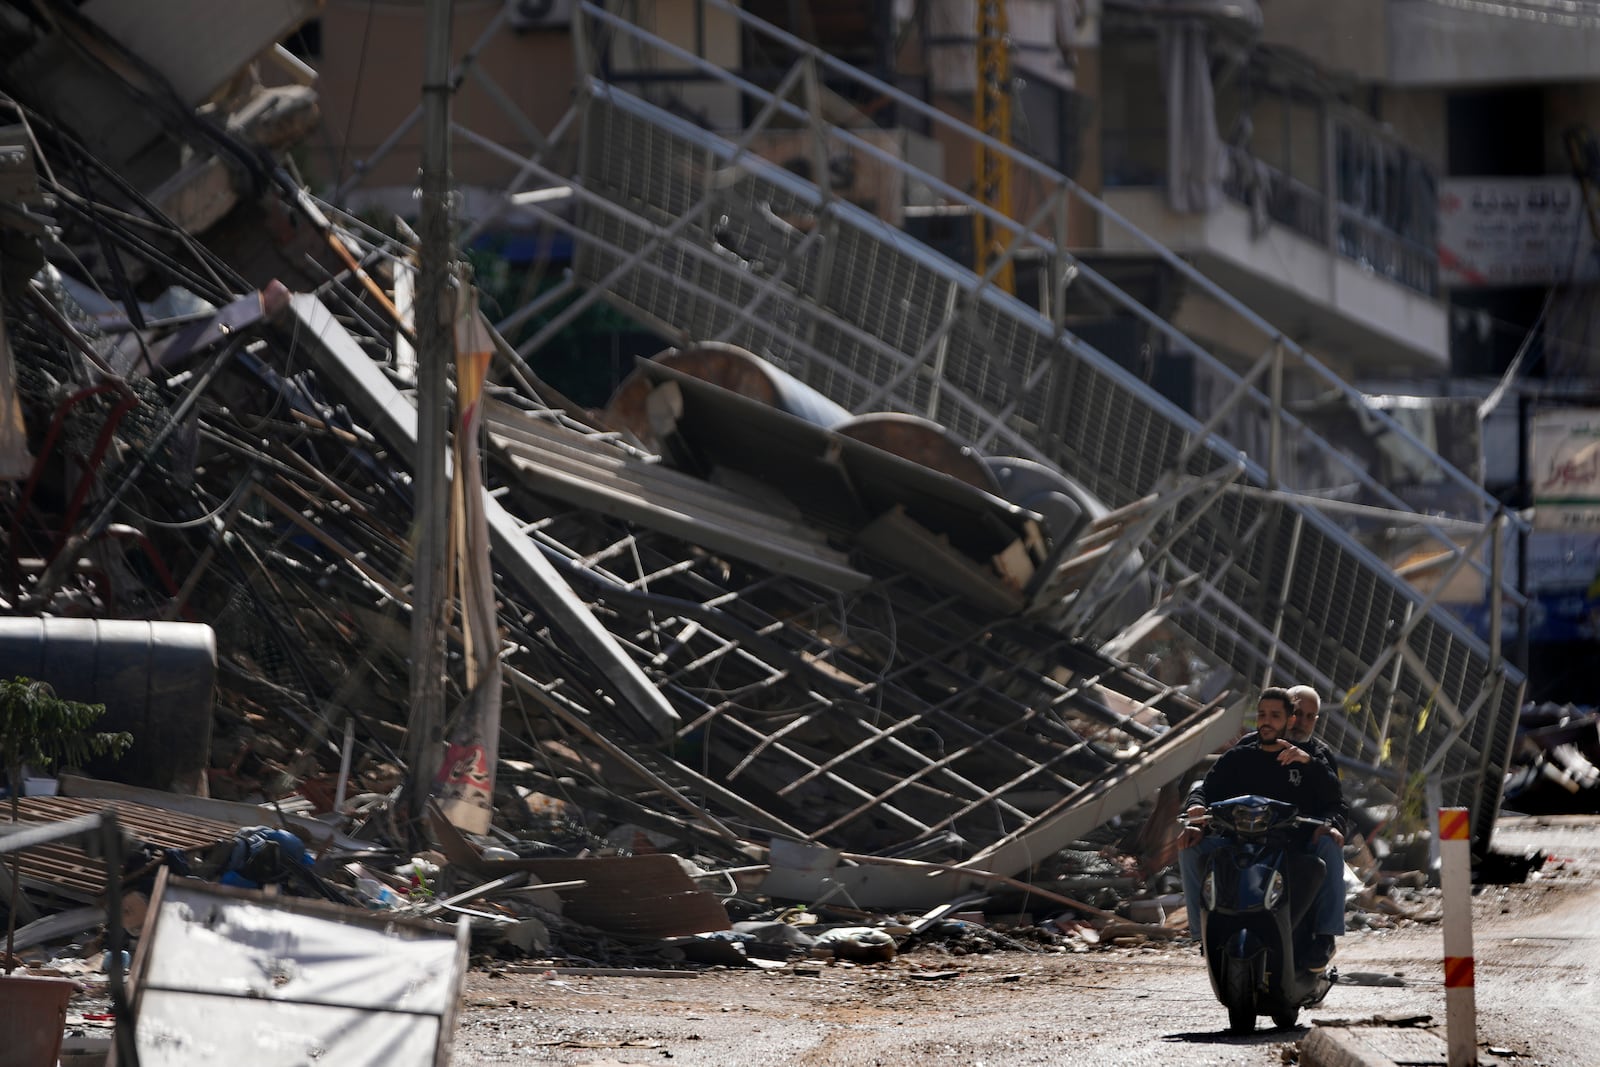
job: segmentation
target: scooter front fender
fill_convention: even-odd
[[[1215,996],[1225,1006],[1249,1007],[1255,1004],[1258,991],[1265,989],[1268,958],[1267,945],[1256,932],[1247,927],[1241,927],[1227,932],[1208,948],[1207,960],[1209,974]]]

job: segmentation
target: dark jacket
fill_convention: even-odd
[[[1303,742],[1288,739],[1290,743],[1307,751],[1311,759],[1325,763],[1337,779],[1338,768],[1333,751],[1329,746],[1314,736]],[[1348,837],[1348,803],[1343,796],[1341,790],[1337,810],[1328,820],[1332,826],[1340,832],[1341,836]],[[1251,731],[1240,738],[1238,744],[1251,743],[1259,743],[1259,735],[1257,731]],[[1192,799],[1200,787],[1197,785],[1186,805],[1197,803],[1203,805],[1206,801]],[[1215,799],[1227,799],[1222,796]]]
[[[1278,762],[1277,754],[1262,751],[1258,737],[1249,735],[1222,755],[1202,782],[1190,792],[1185,806],[1201,805],[1238,796],[1255,794],[1295,804],[1302,815],[1327,821],[1344,834],[1346,807],[1337,775],[1332,766],[1331,756],[1320,755],[1310,743],[1303,746],[1312,757],[1308,762],[1284,766]]]

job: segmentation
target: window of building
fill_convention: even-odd
[[[1069,177],[1076,177],[1081,157],[1079,137],[1091,104],[1080,95],[1041,77],[1030,77],[1024,70],[1021,74],[1022,88],[1018,95],[1019,106],[1014,109],[1014,141],[1017,147]]]
[[[1452,176],[1485,177],[1493,176],[1506,177],[1540,176],[1545,172],[1543,139],[1545,110],[1543,88],[1534,87],[1476,92],[1451,93],[1447,100],[1448,170]]]
[[[1101,52],[1103,181],[1106,186],[1163,186],[1166,180],[1166,116],[1157,38],[1154,34],[1120,34],[1103,38]]]

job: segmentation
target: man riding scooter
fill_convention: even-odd
[[[1307,965],[1312,970],[1324,970],[1334,954],[1335,938],[1344,933],[1343,855],[1345,806],[1339,781],[1330,759],[1313,757],[1309,750],[1287,740],[1294,714],[1294,701],[1286,689],[1270,687],[1262,691],[1258,701],[1256,734],[1247,736],[1221,756],[1202,782],[1191,791],[1186,804],[1186,826],[1179,840],[1179,861],[1191,931],[1198,937],[1202,875],[1205,856],[1220,844],[1216,838],[1205,837],[1197,824],[1205,815],[1208,802],[1251,794],[1295,804],[1302,815],[1324,821],[1314,834],[1311,847],[1328,871],[1319,886],[1313,912],[1313,939]],[[1305,733],[1315,726],[1315,712]]]

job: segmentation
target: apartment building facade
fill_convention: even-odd
[[[1485,4],[1447,0],[1368,0],[1331,7],[1291,0],[1263,4],[1263,41],[1314,58],[1330,77],[1347,80],[1374,115],[1436,175],[1439,298],[1448,316],[1449,375],[1431,383],[1395,373],[1367,375],[1373,389],[1471,397],[1480,408],[1485,483],[1513,508],[1532,508],[1533,529],[1521,547],[1526,588],[1532,598],[1527,623],[1532,699],[1593,701],[1582,670],[1600,640],[1600,531],[1591,508],[1576,501],[1594,492],[1580,472],[1594,452],[1593,411],[1600,406],[1600,349],[1597,345],[1596,177],[1600,177],[1600,12],[1594,5],[1545,3]],[[1567,489],[1551,488],[1565,468]]]

